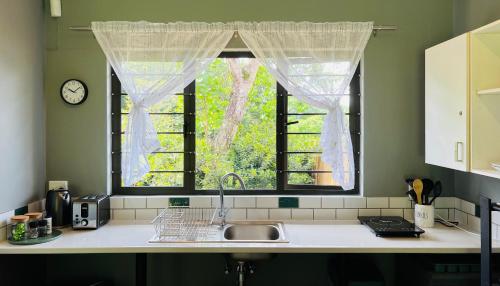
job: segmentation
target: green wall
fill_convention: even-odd
[[[500,19],[500,1],[496,0],[455,0],[454,6],[453,25],[454,34],[459,35],[463,33],[474,29],[494,21]],[[455,195],[460,198],[479,203],[479,195],[483,194],[495,200],[500,200],[500,180],[479,175],[455,171]]]
[[[443,180],[445,194],[452,195],[453,171],[424,165],[424,49],[452,37],[453,0],[424,0],[420,1],[402,0],[311,0],[267,1],[263,0],[245,1],[224,0],[214,1],[186,0],[165,1],[157,0],[146,1],[126,0],[73,0],[63,2],[63,17],[59,19],[46,18],[47,34],[46,96],[47,100],[47,179],[66,179],[70,181],[70,187],[77,193],[103,192],[106,187],[106,142],[107,98],[106,93],[107,75],[105,58],[91,33],[69,31],[68,27],[74,25],[87,25],[92,21],[123,20],[146,20],[154,22],[193,21],[262,21],[266,20],[315,21],[373,21],[377,24],[398,25],[398,30],[394,32],[381,32],[369,41],[364,60],[364,131],[365,141],[364,164],[364,193],[368,196],[403,196],[405,188],[402,180],[409,175],[427,176]],[[59,97],[60,84],[68,78],[80,78],[88,84],[90,91],[89,98],[82,106],[72,107],[65,105]]]
[[[0,213],[18,208],[43,197],[43,193],[45,181],[45,105],[43,89],[43,66],[44,58],[43,39],[44,33],[43,2],[28,0],[0,0],[0,127]]]

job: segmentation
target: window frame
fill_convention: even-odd
[[[195,80],[187,86],[182,94],[184,98],[184,150],[175,152],[161,152],[165,153],[184,153],[183,187],[177,187],[125,187],[121,185],[121,114],[121,99],[122,93],[121,84],[113,69],[111,69],[111,164],[112,195],[217,195],[219,190],[195,190],[195,172],[196,162],[195,137],[196,85]],[[276,154],[277,180],[276,189],[272,190],[253,189],[249,190],[224,190],[227,195],[355,195],[360,194],[361,123],[361,103],[360,66],[359,64],[350,84],[349,123],[354,154],[355,166],[355,189],[346,191],[338,186],[310,185],[290,185],[287,181],[287,174],[291,170],[286,170],[287,146],[287,120],[288,112],[287,107],[289,95],[285,88],[277,81],[276,86],[277,91],[276,122]],[[251,52],[222,52],[218,58],[255,58]],[[306,171],[302,173],[313,173]]]

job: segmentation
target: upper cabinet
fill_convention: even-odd
[[[493,169],[491,163],[500,163],[500,20],[425,50],[425,151],[426,163],[463,171],[468,171],[488,176],[500,178],[500,172]]]

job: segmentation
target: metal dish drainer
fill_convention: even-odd
[[[206,209],[195,209],[178,207],[176,208],[165,208],[152,222],[155,229],[156,235],[152,242],[186,242],[207,241],[216,236],[219,232],[218,226],[214,224],[218,210]]]

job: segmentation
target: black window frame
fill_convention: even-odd
[[[356,195],[360,193],[361,124],[361,109],[360,66],[358,66],[350,84],[350,109],[348,115],[354,154],[355,166],[355,189],[345,191],[339,186],[305,185],[288,185],[287,174],[292,172],[311,173],[318,173],[322,171],[304,171],[286,170],[288,153],[309,153],[307,152],[287,152],[287,119],[289,115],[324,115],[323,113],[319,114],[289,114],[287,108],[290,95],[284,87],[277,82],[276,133],[276,150],[277,182],[275,190],[228,190],[225,194],[234,195]],[[111,68],[111,169],[112,195],[217,195],[219,190],[195,190],[195,170],[196,162],[195,137],[196,85],[195,81],[189,84],[180,95],[184,96],[184,151],[160,151],[159,153],[184,153],[184,170],[166,171],[155,171],[159,172],[183,172],[183,187],[170,187],[166,186],[158,187],[125,187],[121,185],[121,132],[121,101],[122,91],[121,84],[115,72]],[[220,58],[255,58],[251,52],[224,52],[219,55]]]

